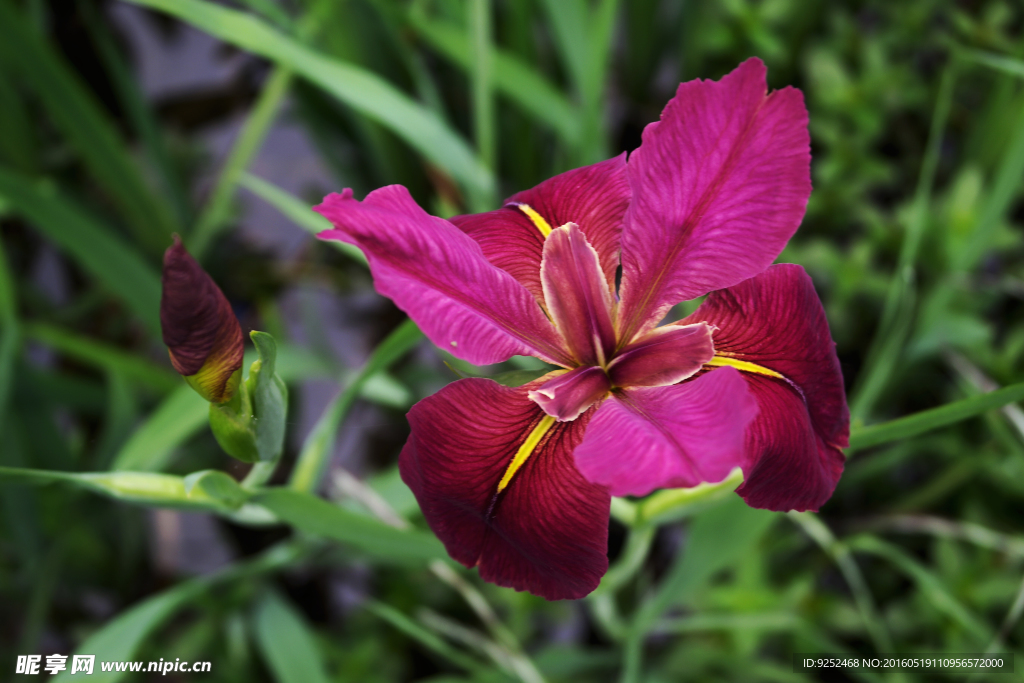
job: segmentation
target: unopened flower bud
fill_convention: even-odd
[[[176,235],[174,244],[166,250],[164,257],[160,314],[163,340],[168,347],[172,365],[201,396],[212,403],[223,403],[229,400],[238,388],[244,351],[242,331],[227,299],[211,278],[185,249]]]

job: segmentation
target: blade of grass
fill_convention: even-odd
[[[303,553],[300,545],[290,542],[272,547],[257,557],[236,563],[217,573],[188,580],[139,602],[110,621],[83,641],[76,650],[76,654],[92,654],[99,661],[121,661],[132,660],[142,644],[161,626],[183,607],[217,585],[237,583],[249,578],[273,572],[293,564]],[[93,683],[114,683],[125,677],[125,672],[103,672],[97,667],[89,680]],[[72,683],[78,679],[70,675],[70,667],[53,679],[55,683]]]
[[[258,98],[247,118],[222,168],[212,192],[191,234],[190,249],[197,259],[202,259],[216,234],[225,227],[230,217],[231,203],[241,176],[258,152],[278,113],[292,82],[292,72],[286,68],[276,67],[265,82]]]
[[[753,552],[752,548],[779,516],[772,513],[748,507],[739,497],[734,497],[698,515],[690,527],[686,548],[654,592],[637,610],[628,628],[625,645],[621,683],[635,683],[640,680],[644,640],[663,613],[673,605],[689,598],[718,572],[737,560],[745,553]],[[729,543],[723,543],[722,538],[729,538]]]
[[[422,566],[423,561],[447,556],[443,547],[433,535],[415,530],[399,530],[373,518],[335,505],[314,495],[281,487],[272,487],[257,493],[252,500],[268,509],[284,522],[303,532],[333,540],[355,549],[378,561],[407,566]]]
[[[183,385],[181,378],[171,370],[129,353],[122,349],[99,342],[61,328],[43,323],[27,323],[24,327],[25,336],[72,358],[107,371],[114,371],[162,393],[174,390]]]
[[[30,173],[37,172],[39,159],[34,132],[28,111],[27,104],[11,78],[0,68],[0,161],[20,171]],[[0,67],[4,64],[0,60]]]
[[[514,55],[496,47],[492,47],[493,65],[492,75],[494,87],[538,122],[551,128],[570,148],[575,149],[580,143],[580,130],[577,112],[574,107],[551,81]],[[421,9],[420,4],[414,4],[408,16],[410,25],[422,39],[441,55],[467,71],[473,68],[473,56],[471,44],[464,31],[447,23],[429,18]]]
[[[158,122],[117,47],[108,27],[102,18],[97,15],[97,9],[89,2],[82,2],[77,5],[82,13],[86,27],[109,75],[119,101],[143,147],[151,165],[158,175],[161,189],[169,199],[169,205],[174,211],[176,221],[180,226],[189,223],[189,203],[181,179],[173,165]]]
[[[182,444],[201,430],[208,420],[210,405],[185,383],[177,381],[177,387],[147,418],[131,435],[114,457],[111,470],[125,470],[158,472],[168,465],[175,450]]]
[[[311,210],[309,205],[282,189],[258,177],[244,172],[240,178],[240,184],[270,204],[297,225],[314,235],[333,227],[327,219]],[[330,244],[348,256],[364,265],[368,264],[365,256],[357,246],[331,240]]]
[[[801,512],[790,512],[787,516],[832,559],[839,568],[853,596],[865,628],[871,639],[877,653],[886,653],[893,652],[893,641],[884,621],[878,612],[874,598],[860,569],[848,546],[836,539],[829,528],[813,513]]]
[[[850,401],[852,420],[856,423],[865,419],[883,390],[903,350],[903,345],[910,330],[910,321],[913,317],[914,300],[915,264],[928,219],[932,190],[938,165],[942,141],[948,119],[957,72],[955,62],[951,62],[944,70],[940,83],[911,213],[895,272],[888,290],[880,321],[867,353],[863,373],[858,379]]]
[[[10,467],[0,467],[0,479],[21,480],[38,484],[67,483],[119,501],[154,507],[191,509],[231,514],[238,505],[227,505],[222,497],[217,497],[204,488],[196,487],[190,488],[185,478],[179,476],[145,472],[76,472]],[[239,487],[240,495],[246,495]]]
[[[309,48],[254,17],[200,0],[130,0],[137,4],[156,9],[177,17],[227,42],[264,57],[289,68],[351,107],[388,128],[433,163],[444,169],[465,186],[470,194],[489,196],[493,192],[494,178],[489,169],[482,165],[462,136],[442,122],[436,115],[378,76],[364,69],[329,58]]]
[[[398,610],[390,606],[371,599],[364,603],[367,610],[388,623],[429,650],[467,671],[484,675],[489,670],[483,663],[450,646],[440,638],[417,623]]]
[[[958,48],[956,52],[957,57],[966,61],[977,63],[1008,74],[1024,78],[1024,60],[1019,59],[982,50],[965,48]]]
[[[254,633],[264,659],[277,683],[328,683],[328,677],[323,659],[310,626],[299,612],[274,591],[268,591],[256,607],[254,618]]]
[[[921,593],[936,609],[952,619],[981,643],[987,644],[993,636],[992,629],[954,597],[938,577],[901,549],[876,537],[868,535],[860,535],[849,540],[848,544],[851,550],[872,554],[887,559],[916,584]]]
[[[851,430],[850,445],[846,454],[865,448],[918,435],[953,424],[980,414],[1024,399],[1024,381],[989,393],[975,396],[883,423]]]
[[[120,371],[112,370],[107,372],[107,403],[99,441],[95,450],[95,468],[102,470],[108,469],[118,451],[125,443],[139,417],[139,407],[130,382]]]
[[[149,253],[158,254],[166,245],[172,232],[180,229],[167,205],[144,184],[143,177],[116,129],[92,94],[80,81],[76,74],[17,10],[5,0],[0,3],[0,57],[20,74],[24,85],[32,89],[43,105],[51,120],[77,151],[94,178],[117,205],[139,242]]]
[[[468,31],[472,48],[471,84],[473,107],[474,135],[478,154],[482,163],[493,172],[497,167],[497,154],[494,105],[492,83],[493,62],[492,47],[492,10],[490,0],[468,0]]]
[[[71,257],[112,295],[122,300],[155,337],[160,336],[159,307],[161,288],[159,275],[132,247],[128,245],[109,228],[67,197],[61,196],[52,184],[33,180],[21,174],[0,168],[0,195],[10,203],[10,207],[29,221],[53,243]]]
[[[371,376],[387,369],[416,345],[422,338],[422,333],[412,320],[407,320],[392,332],[374,351],[364,366],[354,375],[345,388],[328,406],[307,438],[293,470],[289,486],[296,491],[314,491],[319,485],[331,455],[338,428],[360,391]]]
[[[954,254],[953,270],[967,271],[976,267],[979,261],[990,244],[994,233],[1000,222],[1005,218],[1013,200],[1017,197],[1024,172],[1024,108],[1022,108],[1015,126],[1013,136],[1007,147],[993,180],[992,189],[983,203],[984,209],[965,246]]]
[[[21,346],[22,331],[17,311],[15,282],[10,271],[3,243],[0,240],[0,325],[3,329],[0,333],[0,425],[6,417],[13,386],[15,365]]]

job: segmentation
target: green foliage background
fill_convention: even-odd
[[[213,671],[176,680],[312,682],[329,681],[818,681],[791,668],[793,652],[1022,652],[1024,599],[1024,411],[1024,303],[1021,183],[1024,172],[1024,11],[1006,1],[616,0],[249,0],[230,6],[199,0],[131,0],[169,21],[185,22],[267,62],[267,71],[228,158],[210,162],[189,132],[155,112],[104,14],[109,4],[0,0],[0,670],[12,676],[17,654],[91,652],[101,660],[210,660]],[[350,368],[320,347],[302,348],[281,323],[280,294],[288,286],[314,285],[354,294],[373,287],[358,251],[314,242],[286,272],[238,236],[237,195],[244,187],[310,233],[325,227],[308,208],[319,196],[296,197],[246,172],[275,120],[286,111],[302,123],[340,187],[364,193],[383,184],[404,183],[423,206],[440,215],[484,209],[558,172],[634,148],[681,80],[719,77],[753,54],[768,63],[770,87],[800,86],[810,108],[814,190],[804,224],[780,260],[805,265],[823,297],[845,375],[854,419],[852,458],[834,497],[819,515],[772,514],[748,509],[724,487],[616,503],[610,551],[613,567],[599,591],[580,603],[553,603],[486,584],[447,560],[394,471],[404,426],[366,455],[374,473],[363,481],[327,470],[335,441],[353,404],[372,401],[399,426],[407,406],[455,377],[442,360],[464,373],[493,375],[528,365],[474,368],[440,356],[396,310],[359,322],[380,343],[362,368]],[[279,342],[278,370],[289,384],[331,375],[344,385],[301,447],[290,448],[270,487],[242,488],[221,475],[181,478],[200,469],[245,473],[219,451],[206,426],[206,405],[172,372],[159,336],[159,256],[177,231],[242,311],[245,327],[271,331]],[[191,578],[161,573],[154,558],[154,508],[199,510],[214,515],[239,557],[216,573]],[[31,264],[49,247],[72,273],[73,296],[59,306],[46,297]],[[70,18],[79,25],[94,72],[71,58],[54,27]],[[947,680],[941,675],[860,672],[820,680]],[[316,310],[303,317],[307,337],[318,334]],[[217,182],[202,193],[199,179],[213,171]]]

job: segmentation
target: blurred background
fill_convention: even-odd
[[[280,344],[279,371],[292,389],[286,452],[274,484],[287,482],[296,460],[315,463],[306,485],[357,522],[370,516],[426,529],[394,466],[408,432],[405,410],[461,374],[490,374],[531,367],[526,360],[476,369],[399,330],[405,315],[378,294],[359,256],[311,237],[325,225],[308,208],[329,192],[403,183],[426,210],[443,216],[498,207],[501,199],[559,172],[634,149],[682,80],[720,77],[751,55],[766,61],[770,88],[801,87],[810,112],[814,189],[803,225],[779,260],[805,266],[824,302],[846,380],[855,429],[1024,381],[1024,39],[1024,7],[1007,0],[706,0],[247,0],[230,4],[196,0],[0,0],[0,466],[0,501],[0,678],[12,681],[17,654],[94,653],[101,659],[211,661],[210,674],[103,674],[102,680],[336,682],[948,680],[940,674],[793,673],[792,653],[1024,652],[1024,413],[1015,405],[887,446],[854,451],[834,497],[818,515],[750,514],[732,494],[683,509],[641,529],[613,520],[609,551],[615,571],[594,597],[558,604],[482,583],[474,572],[396,558],[314,514],[304,524],[135,501],[76,473],[225,471],[240,479],[248,467],[221,453],[206,424],[206,406],[171,369],[158,329],[160,258],[176,232],[230,298],[244,330],[268,330]]]

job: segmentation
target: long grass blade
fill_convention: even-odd
[[[492,44],[492,15],[491,0],[470,0],[468,24],[472,47],[472,61],[471,76],[475,142],[482,163],[492,171],[496,169],[497,154],[494,100],[492,86],[493,61]]]
[[[0,1],[0,58],[18,72],[25,86],[32,88],[55,125],[75,148],[95,179],[115,202],[140,243],[151,253],[159,253],[169,240],[171,233],[179,229],[167,204],[161,201],[146,185],[137,165],[128,154],[127,147],[100,106],[74,73],[7,0]]]
[[[265,660],[277,683],[328,683],[329,679],[323,659],[309,625],[299,612],[275,592],[268,592],[257,606],[254,617],[255,637]]]
[[[244,172],[240,179],[240,184],[270,204],[299,227],[314,235],[333,227],[327,219],[313,211],[308,204],[297,198],[286,191],[258,177]],[[359,248],[353,245],[332,240],[330,244],[357,262],[366,265],[367,261],[365,256]]]
[[[416,345],[423,337],[422,333],[412,320],[407,320],[390,334],[374,351],[364,366],[354,375],[345,388],[327,407],[306,439],[292,474],[289,486],[296,491],[314,491],[319,485],[331,455],[338,428],[365,384],[373,376],[387,369]]]
[[[122,301],[155,337],[160,335],[159,307],[161,287],[159,274],[135,250],[115,234],[112,230],[70,199],[61,195],[52,184],[34,180],[16,172],[0,168],[0,196],[8,201],[12,210],[23,216],[53,243],[73,259],[111,294]]]
[[[487,196],[493,193],[494,178],[490,170],[481,163],[463,137],[450,128],[431,111],[413,100],[380,77],[364,69],[329,58],[309,48],[253,16],[200,0],[130,0],[135,3],[165,12],[238,47],[262,56],[287,67],[361,113],[385,126],[432,162],[463,184],[469,192]]]
[[[900,252],[897,268],[889,287],[880,321],[866,356],[864,374],[859,377],[851,398],[851,415],[854,421],[865,419],[883,390],[903,350],[903,345],[910,329],[914,306],[915,265],[927,222],[942,142],[952,102],[953,91],[957,73],[955,64],[951,63],[945,69],[940,84],[912,208],[911,216]]]
[[[572,149],[577,147],[581,140],[578,112],[574,106],[551,81],[514,55],[494,46],[492,50],[494,88],[538,122],[549,127]],[[409,15],[409,22],[419,36],[441,55],[467,71],[473,67],[473,54],[471,44],[464,32],[457,27],[442,21],[430,18],[414,5]]]
[[[230,217],[231,203],[241,176],[257,153],[278,114],[282,103],[292,82],[292,73],[288,69],[276,67],[267,79],[257,99],[222,168],[213,190],[191,234],[190,248],[197,259],[202,259],[216,234],[225,227]]]
[[[23,325],[26,337],[31,339],[79,361],[106,371],[118,372],[124,376],[162,393],[174,390],[183,384],[179,376],[171,370],[119,348],[89,338],[53,325],[34,322]]]
[[[114,86],[116,95],[144,149],[151,165],[158,175],[161,189],[169,199],[169,204],[174,210],[176,221],[179,225],[186,225],[189,220],[189,203],[179,175],[173,164],[158,121],[118,49],[108,27],[93,5],[86,3],[79,3],[88,30]]]
[[[2,329],[0,333],[0,425],[5,418],[13,389],[15,364],[21,346],[22,332],[18,314],[15,282],[10,270],[4,246],[0,240],[0,325]]]
[[[972,397],[880,424],[855,429],[851,432],[849,452],[915,436],[939,429],[986,412],[1024,399],[1024,381],[989,393]]]

